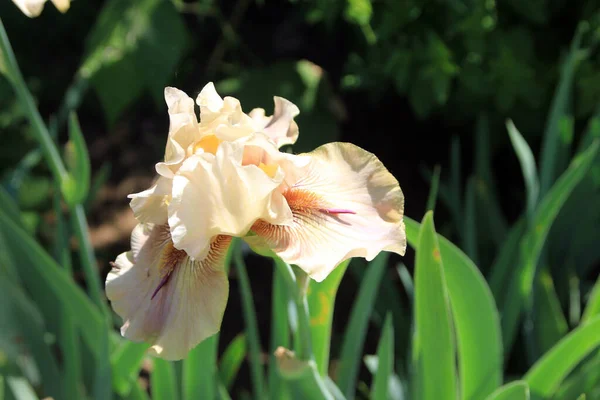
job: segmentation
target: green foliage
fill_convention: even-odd
[[[87,40],[87,54],[80,69],[81,77],[90,80],[99,97],[109,123],[113,124],[124,110],[144,93],[150,93],[158,104],[163,104],[163,91],[179,62],[186,47],[187,33],[172,3],[164,0],[146,0],[131,2],[114,0],[106,2]]]
[[[291,1],[279,10],[267,2],[237,1],[231,10],[215,1],[109,0],[99,3],[74,1],[68,13],[60,16],[50,5],[39,20],[26,20],[9,1],[0,5],[0,136],[0,342],[0,399],[229,399],[233,398],[326,399],[597,399],[600,382],[600,281],[598,273],[600,225],[600,79],[599,68],[600,14],[594,2],[491,0],[436,2],[409,0]],[[435,160],[427,204],[416,204],[417,188],[401,181],[409,211],[426,210],[422,225],[405,216],[407,243],[415,250],[414,271],[410,251],[400,265],[385,252],[369,262],[344,262],[319,284],[270,253],[274,267],[271,281],[258,287],[241,243],[235,241],[226,259],[235,265],[229,276],[237,281],[241,303],[227,306],[242,313],[243,332],[222,332],[200,343],[182,363],[148,357],[148,344],[125,341],[116,331],[117,321],[107,307],[99,271],[114,254],[92,246],[88,222],[105,219],[93,206],[115,179],[133,176],[137,158],[122,168],[127,148],[110,155],[97,149],[120,147],[140,117],[146,122],[149,101],[166,121],[163,87],[183,83],[188,92],[195,92],[210,79],[216,81],[220,92],[240,98],[246,112],[257,106],[269,109],[273,95],[286,97],[300,107],[300,138],[293,152],[308,151],[325,142],[348,139],[345,132],[354,128],[368,146],[377,147],[371,135],[383,117],[390,143],[413,134],[401,113],[409,110],[419,119],[440,119],[450,132],[475,124],[472,159],[467,135],[452,136],[448,160]],[[43,44],[54,34],[68,52],[57,69],[32,38]],[[282,18],[272,38],[261,37],[256,20],[272,12]],[[332,54],[300,50],[308,35],[294,24],[303,24]],[[159,130],[161,152],[167,125],[148,117],[149,147],[154,146],[152,131]],[[405,142],[390,150],[395,158],[409,156]],[[499,171],[511,163],[522,172],[502,177]],[[568,8],[570,21],[556,30],[556,20]],[[443,132],[427,137],[428,142],[445,144]],[[431,160],[432,146],[416,156]],[[270,298],[270,319],[262,312]],[[125,115],[136,104],[135,115]],[[150,155],[153,164],[161,154]]]
[[[451,322],[450,303],[438,240],[433,223],[433,212],[428,212],[424,218],[419,234],[417,254],[415,264],[415,335],[413,341],[412,353],[414,366],[414,382],[411,395],[415,398],[427,400],[432,399],[455,399],[457,391],[456,387],[457,375],[455,363],[455,344],[453,339]],[[437,385],[430,385],[431,381],[435,381]]]

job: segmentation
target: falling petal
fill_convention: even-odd
[[[151,352],[162,358],[172,360],[183,359],[190,350],[203,340],[219,331],[228,296],[228,282],[223,263],[231,238],[226,236],[218,236],[212,239],[206,257],[201,260],[192,261],[185,252],[174,248],[166,225],[156,225],[148,235],[147,228],[139,227],[134,230],[132,241],[139,247],[137,256],[134,258],[134,251],[120,254],[106,280],[106,293],[116,313],[123,318],[122,335],[134,341],[144,341],[151,344]]]

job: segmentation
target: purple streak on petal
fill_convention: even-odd
[[[169,272],[162,278],[159,284],[153,293],[151,297],[151,300],[155,299],[154,298],[162,288],[166,285],[169,280],[171,273],[172,272]]]
[[[339,209],[334,208],[330,209],[320,209],[320,211],[325,213],[332,214],[356,214],[356,212],[351,210],[345,209]]]

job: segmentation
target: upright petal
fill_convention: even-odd
[[[157,163],[156,170],[159,174],[168,178],[172,178],[177,170],[179,166],[186,156],[187,148],[199,137],[198,127],[198,123],[194,108],[194,101],[181,90],[171,87],[166,87],[164,94],[168,109],[170,121],[169,133],[163,162]]]
[[[171,179],[159,175],[157,181],[148,189],[141,192],[128,195],[131,200],[130,205],[137,220],[141,223],[148,223],[161,224],[166,222],[167,218],[167,205],[170,199],[172,183]]]
[[[162,358],[172,360],[183,359],[191,349],[203,340],[219,331],[228,296],[228,281],[224,270],[223,261],[231,238],[223,236],[213,238],[207,255],[204,259],[193,261],[183,251],[173,248],[167,225],[156,225],[147,237],[132,239],[136,243],[143,243],[138,254],[134,257],[133,251],[120,254],[106,280],[106,292],[114,310],[124,321],[121,331],[122,335],[134,341],[145,341],[151,344],[151,352]],[[133,235],[143,235],[144,229],[135,229]]]
[[[224,142],[219,145],[216,155],[204,154],[191,156],[184,162],[173,181],[173,197],[168,207],[171,232],[176,248],[184,250],[193,258],[203,258],[206,253],[210,237],[221,234],[235,236],[244,236],[257,219],[264,219],[270,222],[283,224],[291,221],[291,211],[285,202],[272,200],[280,193],[275,190],[283,180],[283,172],[279,169],[266,171],[259,165],[243,165],[244,144],[240,142]]]
[[[298,138],[299,130],[294,118],[300,113],[298,107],[291,102],[284,98],[275,96],[274,101],[275,107],[273,116],[266,117],[264,109],[258,108],[251,111],[249,115],[256,123],[260,131],[264,132],[279,148],[287,144],[294,144]]]
[[[201,123],[211,122],[210,121],[218,116],[224,104],[224,102],[217,92],[212,82],[205,85],[197,97],[196,102],[200,108],[200,113]]]
[[[329,143],[306,155],[312,159],[308,166],[293,174],[299,178],[283,193],[293,213],[293,225],[281,226],[263,221],[256,222],[251,230],[258,235],[249,237],[247,241],[252,245],[265,245],[269,247],[288,263],[298,265],[317,281],[321,281],[343,260],[353,257],[364,257],[370,261],[381,251],[390,251],[403,255],[407,246],[402,218],[404,198],[397,181],[374,155],[356,146],[346,143]]]

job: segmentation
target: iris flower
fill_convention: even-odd
[[[200,122],[196,117],[193,100],[176,88],[165,88],[165,98],[169,110],[170,124],[164,160],[156,165],[157,179],[148,190],[130,195],[132,208],[139,224],[132,233],[131,250],[118,256],[106,280],[106,291],[114,310],[124,319],[121,334],[134,341],[145,341],[151,344],[151,352],[162,358],[174,360],[184,358],[190,349],[206,338],[219,331],[228,296],[228,281],[224,267],[224,258],[232,237],[242,237],[255,249],[270,249],[287,263],[296,265],[317,281],[322,281],[341,262],[352,257],[363,257],[371,261],[380,251],[391,251],[403,255],[406,247],[403,219],[403,195],[397,181],[374,155],[350,143],[328,143],[309,153],[295,155],[279,151],[280,146],[296,143],[299,129],[294,120],[299,113],[298,108],[286,99],[275,97],[274,116],[267,116],[261,108],[244,113],[238,100],[231,97],[220,98],[211,82],[203,88],[196,101],[200,109]]]
[[[40,15],[47,0],[12,0],[22,12],[27,16],[31,18],[36,17]],[[61,13],[65,13],[69,9],[70,5],[70,0],[51,0],[52,2]]]

